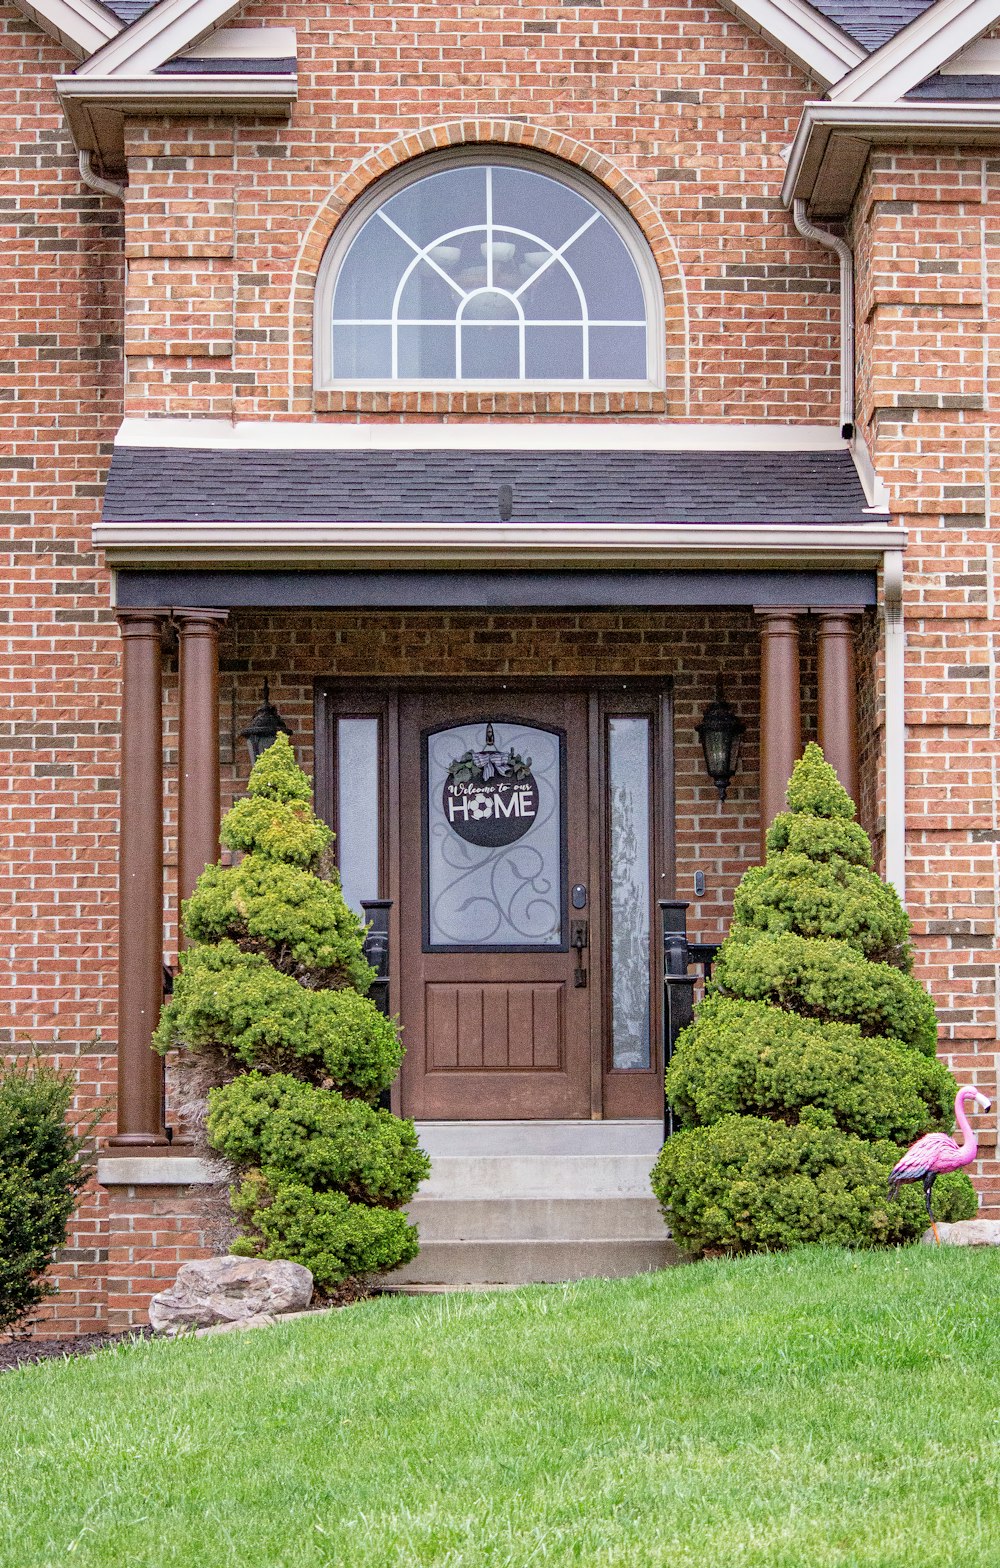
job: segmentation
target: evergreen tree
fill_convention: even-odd
[[[956,1084],[935,1054],[937,1028],[933,1002],[913,976],[908,920],[896,894],[873,870],[870,841],[855,820],[855,808],[817,745],[809,745],[792,774],[785,811],[768,831],[766,863],[745,874],[734,900],[734,922],[719,955],[709,992],[692,1025],[681,1034],[667,1074],[667,1096],[683,1129],[666,1142],[653,1173],[653,1187],[677,1241],[693,1250],[741,1253],[816,1241],[861,1246],[913,1240],[927,1227],[922,1193],[908,1188],[895,1203],[887,1198],[887,1177],[903,1148],[927,1131],[951,1129]],[[964,1172],[941,1178],[934,1191],[940,1219],[959,1220],[975,1213],[975,1194]]]
[[[312,812],[310,781],[297,766],[287,737],[280,735],[254,765],[247,793],[222,822],[222,843],[243,856],[237,865],[207,867],[182,912],[189,941],[171,999],[164,1009],[154,1042],[163,1053],[176,1046],[211,1060],[222,1083],[208,1092],[208,1145],[235,1165],[241,1176],[230,1197],[244,1232],[231,1249],[241,1255],[288,1259],[309,1267],[321,1291],[352,1277],[392,1269],[417,1255],[417,1232],[398,1211],[430,1170],[411,1123],[377,1107],[379,1098],[397,1076],[403,1052],[398,1029],[366,996],[375,974],[363,956],[364,925],[346,904],[328,853],[334,835]]]

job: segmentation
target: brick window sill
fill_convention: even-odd
[[[565,392],[543,391],[508,392],[408,390],[319,390],[314,393],[314,409],[317,413],[394,415],[398,414],[542,416],[563,417],[570,415],[660,415],[676,412],[664,390]]]

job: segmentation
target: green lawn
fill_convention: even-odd
[[[449,1568],[536,1568],[556,1564],[721,1568],[891,1568],[997,1568],[1000,1563],[1000,1258],[995,1252],[917,1249],[880,1255],[816,1252],[678,1269],[657,1276],[480,1295],[378,1300],[311,1321],[201,1341],[132,1345],[71,1363],[43,1364],[0,1376],[0,1563],[6,1568],[75,1564],[82,1568],[355,1568],[431,1564]]]

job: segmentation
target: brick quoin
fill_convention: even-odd
[[[839,282],[835,259],[797,233],[779,198],[787,148],[816,83],[718,5],[284,5],[260,0],[232,18],[238,26],[294,26],[298,38],[299,98],[287,123],[239,118],[128,119],[126,207],[85,187],[52,80],[79,62],[9,4],[2,5],[0,156],[6,175],[0,206],[2,457],[6,507],[0,722],[7,763],[1,822],[9,897],[0,903],[0,1049],[12,1055],[30,1045],[77,1074],[80,1118],[100,1107],[114,1126],[120,648],[107,569],[91,547],[114,435],[124,414],[329,423],[578,420],[831,424],[838,422]],[[881,146],[870,160],[847,232],[858,256],[858,420],[909,540],[905,567],[908,887],[919,969],[939,1004],[942,1052],[956,1072],[996,1096],[998,921],[997,571],[991,507],[998,488],[994,370],[1000,289],[1000,161],[970,146],[943,153]],[[667,387],[658,393],[312,392],[312,300],[316,271],[338,222],[381,176],[432,150],[464,144],[530,148],[588,172],[631,212],[655,255],[663,286]],[[607,674],[671,676],[675,688],[678,896],[693,898],[693,870],[705,870],[708,891],[690,910],[691,932],[708,941],[725,933],[734,885],[757,854],[757,636],[750,612],[621,612],[598,615],[234,613],[222,634],[220,710],[224,804],[246,785],[240,739],[266,674],[306,767],[312,767],[313,680],[324,675]],[[135,1324],[183,1259],[213,1250],[218,1216],[199,1189],[98,1188],[94,1183],[78,1209],[39,1331],[61,1333]],[[884,671],[880,626],[872,615],[858,632],[862,819],[882,855],[884,839]],[[742,766],[723,809],[704,773],[694,729],[720,673],[748,728]],[[164,636],[167,958],[176,956],[176,645]],[[815,658],[808,624],[803,637],[804,735],[815,734]],[[1000,1172],[988,1153],[975,1172],[985,1212],[1000,1213]]]

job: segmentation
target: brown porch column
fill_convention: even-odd
[[[218,634],[227,612],[207,610],[180,610],[173,612],[179,631],[179,783],[178,808],[178,899],[188,898],[206,865],[219,857],[220,773],[218,694]]]
[[[165,1144],[162,1098],[162,1060],[151,1048],[151,1035],[159,1016],[163,986],[163,819],[161,630],[165,616],[163,611],[139,610],[118,613],[122,639],[121,779],[119,886],[119,973],[117,1135],[110,1140],[115,1146]]]
[[[798,615],[794,610],[757,610],[761,623],[760,770],[760,804],[762,853],[767,830],[774,817],[785,808],[785,793],[794,766],[802,751],[801,726],[799,642]]]
[[[858,790],[857,698],[854,644],[854,617],[851,612],[818,610],[817,649],[818,681],[818,739],[827,760],[834,768],[847,793],[856,803]]]

